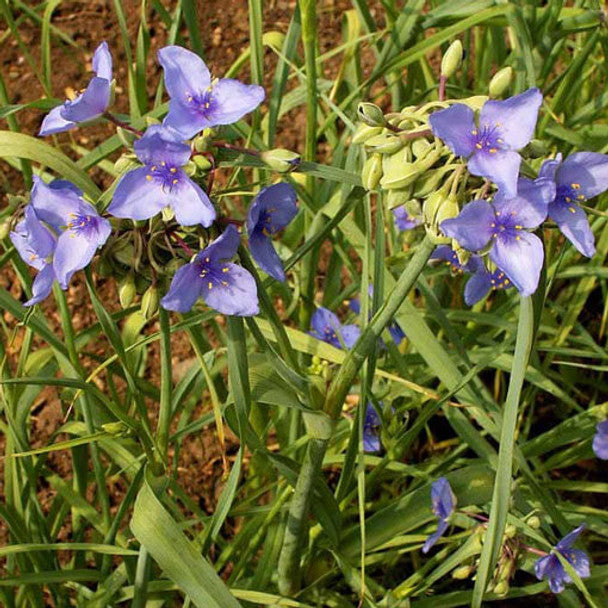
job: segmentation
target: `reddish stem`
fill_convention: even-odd
[[[213,145],[218,148],[225,149],[244,154],[246,154],[258,157],[260,156],[260,152],[254,149],[244,148],[230,144],[226,142],[215,142]]]
[[[438,93],[438,97],[439,101],[445,101],[446,91],[447,77],[443,75],[441,75],[439,81]]]
[[[108,112],[102,114],[106,119],[114,124],[119,127],[134,134],[138,137],[143,137],[143,131],[138,130],[133,127],[127,123],[119,119],[112,114]]]
[[[522,543],[521,547],[526,550],[536,555],[543,557],[548,555],[548,552],[523,544]]]
[[[179,235],[172,231],[170,231],[169,234],[170,238],[173,238],[178,245],[184,250],[189,257],[192,257],[194,254],[194,252],[185,242]]]

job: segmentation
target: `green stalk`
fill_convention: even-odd
[[[490,575],[494,569],[502,543],[502,539],[506,524],[510,504],[516,428],[517,422],[519,401],[533,341],[534,331],[534,317],[531,297],[522,297],[513,363],[505,405],[501,429],[499,455],[488,527],[480,558],[472,601],[472,608],[480,608]]]
[[[169,314],[164,308],[160,307],[159,312],[160,334],[161,374],[160,401],[159,416],[157,430],[157,445],[162,458],[166,463],[167,459],[168,440],[170,432],[172,403],[171,353],[170,336],[170,325]]]
[[[400,277],[388,298],[366,327],[356,344],[346,357],[338,373],[332,382],[325,403],[325,412],[335,421],[340,415],[344,400],[359,370],[368,356],[373,352],[383,329],[387,326],[413,287],[418,277],[423,270],[435,246],[426,236]],[[320,474],[322,461],[330,439],[311,438],[308,443],[305,458],[296,485],[291,503],[282,547],[278,564],[278,579],[280,592],[287,597],[292,597],[300,587],[300,568],[301,546],[306,524],[311,492],[315,478]]]

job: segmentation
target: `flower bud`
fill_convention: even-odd
[[[163,221],[167,223],[171,221],[175,216],[174,209],[170,206],[166,206],[162,209],[161,213]]]
[[[508,66],[498,71],[492,78],[489,84],[489,93],[490,97],[495,98],[501,97],[510,87],[513,77],[513,71],[512,67]]]
[[[298,153],[285,149],[277,148],[271,150],[265,151],[260,154],[260,157],[266,164],[277,172],[284,173],[292,171],[298,167],[301,161],[301,157]]]
[[[125,147],[130,148],[132,147],[135,140],[135,134],[121,127],[116,127],[116,133],[121,142]]]
[[[100,425],[102,426],[102,430],[110,435],[117,436],[122,436],[128,433],[128,428],[123,422],[119,421],[107,423]]]
[[[502,580],[495,585],[494,589],[494,593],[497,595],[505,595],[508,593],[509,589],[509,585],[507,581],[503,580]]]
[[[5,220],[0,223],[0,241],[3,240],[9,235],[10,231],[10,220]]]
[[[372,137],[382,134],[383,127],[373,127],[366,124],[360,124],[356,130],[353,136],[352,141],[353,144],[362,144]]]
[[[160,298],[159,297],[158,290],[155,285],[151,285],[142,296],[141,305],[141,312],[146,320],[148,320],[154,316],[158,310]]]
[[[368,190],[374,190],[378,185],[383,175],[382,164],[382,158],[380,154],[372,154],[365,162],[362,171],[361,177],[364,188]]]
[[[532,139],[529,143],[526,149],[528,153],[529,157],[536,158],[543,157],[549,154],[550,149],[547,142],[537,139]]]
[[[382,134],[373,137],[366,141],[365,146],[369,148],[374,152],[385,154],[393,154],[403,148],[405,144],[405,141],[395,135],[387,134]]]
[[[507,539],[511,539],[515,537],[517,533],[517,527],[512,524],[508,524],[505,528],[505,536]]]
[[[529,526],[534,529],[539,529],[541,526],[541,521],[539,517],[535,515],[534,515],[530,517],[529,517],[526,522],[528,526]]]
[[[399,189],[394,189],[388,190],[387,195],[387,205],[389,209],[395,209],[395,208],[406,204],[412,197],[412,188],[410,187]]]
[[[384,174],[380,182],[383,189],[399,189],[413,183],[420,173],[420,171],[414,163],[408,162],[404,162],[402,154],[396,154],[385,158],[383,165],[383,170]]]
[[[436,216],[436,221],[438,226],[445,220],[454,218],[458,216],[460,209],[457,200],[455,196],[448,196],[440,207],[438,208]]]
[[[424,222],[430,225],[434,225],[437,223],[436,218],[439,209],[446,199],[448,194],[446,189],[443,188],[432,193],[424,202],[423,206]]]
[[[444,167],[436,170],[427,171],[417,179],[414,190],[414,196],[421,198],[425,198],[432,194],[445,180],[445,175],[446,171]]]
[[[192,157],[191,160],[199,171],[206,172],[212,168],[212,164],[209,159],[205,156],[201,154],[197,154]]]
[[[458,216],[459,208],[456,198],[447,194],[445,190],[443,189],[432,194],[425,202],[423,208],[423,212],[426,225],[427,234],[434,244],[445,244],[449,243],[451,239],[442,234],[439,227],[442,221]]]
[[[113,243],[111,251],[113,256],[117,261],[126,266],[133,266],[134,262],[135,250],[134,244],[131,242],[123,239],[119,239]]]
[[[114,275],[114,269],[112,264],[106,255],[102,255],[98,261],[97,270],[98,274],[102,277],[108,277]]]
[[[207,152],[210,148],[212,144],[212,141],[206,130],[203,133],[196,137],[193,142],[195,151],[200,152]]]
[[[283,46],[285,39],[285,35],[278,31],[271,31],[263,33],[263,44],[277,50],[281,50]]]
[[[123,309],[128,308],[132,303],[134,299],[136,294],[136,290],[134,276],[132,272],[129,272],[123,280],[119,286],[118,290],[120,303]]]
[[[452,571],[451,576],[453,579],[462,580],[467,579],[471,575],[474,570],[473,566],[469,565],[462,565]]]
[[[441,75],[446,78],[451,77],[459,68],[463,58],[463,47],[460,40],[455,40],[448,48],[442,59],[441,68]]]
[[[376,105],[369,102],[361,102],[358,106],[357,110],[359,119],[364,123],[370,126],[375,127],[386,125],[386,121],[382,110]]]
[[[411,145],[411,149],[414,156],[417,160],[422,160],[430,151],[433,147],[429,141],[423,137],[414,140]]]

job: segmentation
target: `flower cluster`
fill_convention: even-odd
[[[234,123],[253,110],[265,99],[264,89],[257,85],[248,85],[232,79],[212,79],[207,66],[196,54],[177,46],[169,46],[159,50],[158,59],[164,71],[164,82],[170,98],[169,111],[162,124],[151,124],[143,134],[128,126],[107,111],[113,95],[112,59],[108,46],[104,41],[95,51],[92,62],[95,75],[81,93],[52,110],[44,119],[39,134],[43,136],[59,133],[99,119],[106,119],[137,134],[132,148],[140,166],[132,167],[120,177],[106,211],[108,216],[136,221],[150,220],[160,213],[166,222],[176,221],[177,226],[167,226],[165,236],[174,238],[191,259],[176,270],[161,306],[181,313],[189,311],[200,297],[209,306],[224,314],[247,316],[259,313],[256,281],[250,272],[230,261],[237,255],[241,237],[232,220],[218,221],[218,211],[210,197],[211,176],[206,190],[198,181],[192,159],[201,154],[189,140],[210,128]],[[39,271],[32,288],[33,296],[25,305],[37,304],[49,295],[54,280],[65,290],[73,274],[90,263],[98,248],[104,245],[113,231],[120,237],[121,223],[102,216],[73,184],[58,179],[48,184],[36,177],[30,202],[11,235],[15,247],[26,262]],[[267,274],[279,281],[286,281],[282,261],[272,245],[272,237],[293,220],[298,210],[295,190],[289,183],[281,182],[261,189],[250,205],[245,223],[252,257]],[[190,227],[189,235],[207,239],[201,228],[212,228],[216,234],[224,226],[228,226],[196,255],[175,231]]]

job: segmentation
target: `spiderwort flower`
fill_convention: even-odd
[[[105,112],[110,101],[112,76],[112,58],[106,42],[102,42],[97,48],[92,59],[92,66],[96,76],[92,78],[87,87],[72,100],[66,100],[63,104],[52,109],[44,119],[39,132],[40,137],[69,130],[75,127],[80,123],[89,121],[99,117]]]
[[[380,432],[381,421],[375,409],[369,401],[366,407],[363,432],[363,448],[365,452],[377,452],[381,449]]]
[[[471,202],[464,206],[458,217],[441,222],[440,228],[448,237],[456,239],[464,249],[474,252],[478,252],[489,247],[489,257],[524,296],[531,295],[537,288],[544,257],[543,247],[540,239],[527,230],[537,228],[544,220],[547,213],[547,206],[555,194],[554,184],[549,180],[543,178],[533,181],[519,180],[519,193],[516,197],[508,198],[499,190],[490,204],[482,199]]]
[[[430,259],[439,260],[443,260],[453,273],[460,274],[464,272],[472,274],[471,278],[467,282],[465,286],[464,295],[465,302],[468,306],[472,306],[483,298],[491,290],[503,290],[513,286],[503,271],[499,270],[491,272],[487,269],[481,257],[475,254],[470,257],[466,264],[462,265],[455,251],[445,244],[436,248]]]
[[[200,296],[208,306],[226,315],[245,316],[253,316],[259,313],[256,282],[251,274],[241,267],[227,261],[235,256],[240,240],[239,233],[234,225],[228,225],[223,234],[195,256],[192,261],[178,269],[173,278],[168,292],[160,302],[165,309],[183,313],[190,311]]]
[[[296,192],[290,184],[282,182],[262,189],[255,197],[249,209],[247,217],[247,229],[251,254],[260,267],[268,274],[279,281],[285,282],[285,275],[282,263],[272,244],[271,237],[286,226],[297,215]]]
[[[410,215],[404,207],[398,207],[393,209],[394,223],[396,228],[401,231],[405,231],[410,230],[418,226],[422,223],[420,218]]]
[[[178,133],[161,125],[152,125],[146,131],[143,137],[134,143],[135,153],[144,166],[128,172],[122,177],[117,186],[111,203],[108,208],[108,212],[117,217],[138,220],[148,219],[167,207],[172,209],[179,224],[186,226],[201,224],[205,227],[209,227],[216,217],[216,212],[208,196],[183,170],[191,155],[190,147],[183,143]]]
[[[427,553],[444,533],[448,527],[448,519],[455,510],[456,498],[452,491],[449,481],[445,477],[441,477],[436,481],[431,484],[431,500],[433,512],[439,520],[436,532],[428,537],[422,549],[422,553]]]
[[[608,156],[603,154],[590,152],[578,152],[570,155],[563,163],[561,154],[557,155],[555,159],[545,161],[539,173],[539,177],[544,177],[554,180],[556,187],[556,197],[549,203],[548,214],[557,224],[562,232],[570,241],[580,253],[591,258],[595,252],[595,240],[585,213],[579,205],[596,196],[608,189]]]
[[[323,307],[319,307],[313,314],[311,320],[311,335],[338,348],[342,348],[342,343],[348,348],[352,348],[359,337],[360,331],[356,325],[346,325],[342,326],[336,314]]]
[[[593,444],[592,442],[593,449],[597,457],[603,460],[608,460],[608,420],[605,420],[597,424],[596,429],[596,433],[593,439]]]
[[[22,258],[26,263],[39,271],[32,285],[32,298],[26,302],[24,306],[30,306],[38,303],[45,299],[50,293],[55,277],[52,260],[57,241],[56,237],[39,220],[32,206],[28,205],[25,210],[24,217],[10,234],[10,239]]]
[[[538,579],[541,580],[547,578],[549,582],[549,587],[553,593],[561,593],[565,587],[564,583],[569,583],[573,581],[570,576],[566,571],[556,554],[552,553],[536,560],[535,565],[535,572]],[[558,542],[554,549],[555,552],[559,552],[572,566],[580,578],[586,578],[590,576],[590,568],[589,559],[584,551],[571,548],[578,537],[585,528],[584,524],[575,529]]]
[[[455,154],[467,158],[469,171],[474,175],[486,177],[496,183],[508,197],[514,197],[517,192],[517,181],[521,159],[516,151],[528,144],[533,135],[537,120],[538,111],[542,101],[542,95],[536,87],[505,100],[490,100],[485,103],[480,111],[479,122],[475,125],[473,109],[463,104],[455,104],[443,110],[434,113],[428,118],[434,135],[442,139]]]
[[[208,68],[198,55],[179,46],[168,46],[158,51],[159,61],[164,70],[166,87],[170,97],[169,112],[163,123],[177,130],[185,139],[189,139],[204,129],[215,126],[232,124],[257,107],[265,97],[265,90],[259,85],[247,85],[232,79],[212,79]]]
[[[35,178],[34,185],[31,194],[31,204],[38,218],[51,226],[58,235],[53,258],[53,269],[62,289],[66,289],[73,274],[89,264],[98,248],[106,242],[111,232],[111,225],[108,220],[100,216],[94,206],[83,199],[81,191],[74,185],[64,180],[57,180],[46,185],[40,178]]]

